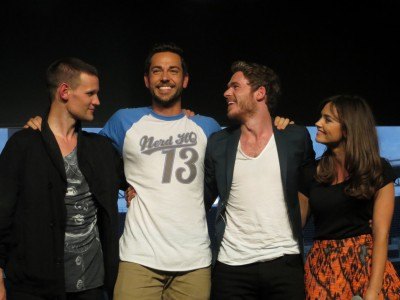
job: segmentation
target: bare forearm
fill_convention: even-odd
[[[373,224],[372,228],[374,245],[372,255],[372,265],[369,285],[365,299],[377,299],[378,295],[382,289],[384,272],[387,259],[389,231],[394,209],[394,183],[389,183],[381,188],[376,194],[374,202],[373,218]]]
[[[372,256],[372,263],[371,274],[369,284],[369,288],[370,288],[378,293],[382,289],[383,277],[387,258],[388,246],[388,234],[374,234],[374,242]]]
[[[303,227],[303,229],[307,222],[307,220],[310,214],[310,210],[308,201],[308,197],[307,197],[303,194],[300,192],[298,192],[298,196],[300,208],[301,215],[302,227]]]

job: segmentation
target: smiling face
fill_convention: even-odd
[[[329,101],[324,107],[321,112],[321,117],[316,123],[317,130],[316,141],[320,143],[324,144],[330,147],[337,147],[343,143],[344,139],[344,134],[338,115],[336,107]]]
[[[180,104],[181,96],[183,89],[187,87],[188,81],[188,75],[183,73],[182,64],[181,59],[179,55],[171,52],[160,52],[153,55],[151,59],[151,63],[148,72],[144,77],[145,84],[152,94],[153,100],[153,105],[156,105],[164,107],[171,107],[178,103]]]
[[[227,90],[223,93],[226,100],[228,106],[227,111],[227,116],[231,119],[242,119],[247,116],[250,117],[256,113],[257,107],[257,101],[255,97],[255,93],[250,85],[248,80],[241,71],[240,71],[233,74],[227,86],[228,86]]]
[[[100,105],[98,94],[99,90],[99,80],[97,76],[91,75],[84,73],[80,73],[80,79],[75,85],[70,85],[67,90],[67,94],[68,100],[66,106],[69,113],[75,118],[82,121],[92,121],[94,118],[94,114],[96,107]]]

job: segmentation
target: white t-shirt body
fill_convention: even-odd
[[[230,265],[241,265],[270,260],[280,257],[286,254],[300,254],[298,243],[293,237],[283,191],[278,154],[274,136],[272,136],[263,151],[255,158],[247,156],[241,149],[239,144],[236,156],[232,184],[225,215],[226,226],[217,261]]]

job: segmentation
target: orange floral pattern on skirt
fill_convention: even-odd
[[[305,277],[306,299],[310,300],[337,299],[349,300],[356,295],[363,297],[368,285],[371,270],[373,241],[371,235],[362,235],[360,236],[339,240],[319,240],[315,241],[307,256],[305,267]],[[400,279],[391,262],[386,262],[382,289],[380,293],[379,299],[400,299]]]

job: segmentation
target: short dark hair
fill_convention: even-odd
[[[231,69],[232,73],[242,72],[248,80],[253,92],[263,85],[266,89],[267,97],[267,101],[266,101],[269,111],[271,114],[275,111],[281,91],[280,81],[278,75],[270,68],[266,66],[255,63],[243,61],[236,61],[232,64]]]
[[[144,75],[148,75],[151,63],[151,60],[154,55],[154,54],[162,52],[171,52],[176,54],[180,56],[183,73],[185,75],[189,74],[188,73],[188,67],[184,59],[184,53],[182,49],[180,47],[173,43],[164,43],[160,44],[155,44],[149,52],[144,65]]]
[[[46,80],[48,93],[50,101],[54,100],[54,96],[56,91],[58,87],[61,83],[66,82],[72,85],[72,86],[76,86],[79,82],[81,72],[91,75],[98,76],[98,72],[95,67],[77,58],[71,57],[65,57],[57,60],[50,64],[46,72]]]

